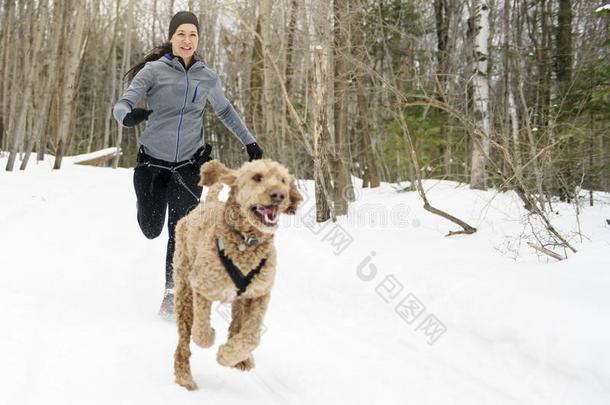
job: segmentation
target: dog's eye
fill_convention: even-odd
[[[282,178],[282,183],[284,183],[285,185],[286,181],[285,178]]]
[[[262,179],[262,175],[258,174],[254,175],[252,179],[256,182],[260,182]]]

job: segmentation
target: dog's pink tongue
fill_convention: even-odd
[[[257,212],[258,212],[263,215],[273,215],[275,211],[275,208],[271,206],[272,207],[268,207],[260,205],[256,207]]]

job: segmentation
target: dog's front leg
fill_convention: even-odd
[[[192,291],[185,281],[179,274],[174,274],[175,284],[175,298],[176,320],[178,328],[179,340],[175,353],[174,372],[175,372],[176,382],[189,390],[194,390],[198,388],[192,377],[190,362],[190,339],[192,330],[193,318],[193,296]]]
[[[194,343],[203,348],[209,348],[214,344],[215,336],[215,331],[210,324],[210,317],[212,302],[194,290],[193,295],[193,305],[194,321],[192,331],[192,339]]]
[[[221,345],[217,354],[217,361],[222,365],[232,367],[250,359],[251,352],[258,346],[264,317],[268,307],[270,295],[266,295],[252,299],[244,299],[240,312],[235,310],[233,314],[238,316],[242,319],[233,319],[232,324],[239,325],[239,330],[233,330],[229,339],[225,344]]]

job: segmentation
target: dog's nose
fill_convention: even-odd
[[[270,196],[273,201],[277,203],[280,203],[285,199],[286,195],[283,191],[279,190],[275,190],[270,193]]]

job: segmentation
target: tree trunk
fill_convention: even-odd
[[[371,127],[369,119],[370,109],[366,96],[366,85],[369,81],[368,72],[363,66],[366,60],[366,44],[364,40],[364,35],[366,28],[365,19],[366,17],[363,2],[357,2],[351,13],[352,17],[350,20],[350,31],[352,35],[352,47],[354,59],[358,61],[354,70],[354,79],[357,101],[356,99],[361,135],[361,164],[363,168],[363,187],[369,187],[374,188],[380,185],[379,175],[371,131]]]
[[[62,65],[62,47],[65,16],[65,2],[59,2],[54,5],[53,31],[51,39],[51,45],[52,49],[47,68],[46,80],[43,87],[42,98],[39,109],[39,112],[34,129],[34,133],[37,138],[37,161],[43,160],[46,150],[49,130],[48,125],[51,105],[54,93],[58,92],[59,86],[58,74],[59,70],[55,67]]]
[[[15,113],[16,103],[11,102],[10,96],[19,99],[21,88],[14,84],[20,80],[18,76],[19,71],[18,67],[23,61],[19,59],[19,54],[15,54],[15,49],[13,36],[15,33],[14,21],[22,16],[15,5],[9,1],[7,5],[6,13],[8,14],[5,41],[4,46],[6,47],[5,52],[4,76],[2,85],[3,87],[3,117],[5,117],[4,130],[4,134],[12,134],[15,121]],[[3,148],[8,148],[8,136],[4,136]]]
[[[215,66],[217,50],[217,45],[218,31],[217,22],[219,15],[217,0],[199,0],[199,7],[200,39],[200,46],[202,46],[203,53],[205,60],[209,66]]]
[[[572,57],[573,53],[572,48],[572,0],[559,0],[558,21],[556,40],[556,70],[557,80],[560,86],[560,94],[561,96],[571,81],[572,61]]]
[[[513,172],[520,172],[522,166],[520,153],[519,126],[518,115],[513,92],[512,69],[512,59],[510,55],[513,49],[512,42],[510,38],[512,30],[510,14],[511,1],[506,1],[504,5],[502,21],[503,50],[504,90],[505,110],[503,122],[504,122],[504,132],[503,137],[504,141],[505,153],[510,162],[508,162]]]
[[[314,72],[312,94],[313,101],[312,112],[314,151],[314,169],[316,212],[316,222],[323,222],[332,217],[335,221],[335,216],[331,206],[330,193],[330,184],[328,158],[329,135],[327,130],[328,120],[326,115],[327,105],[327,99],[328,55],[320,45],[313,50],[313,66]]]
[[[131,50],[132,34],[133,30],[132,26],[133,16],[133,0],[129,0],[126,12],[124,28],[124,36],[125,46],[122,63],[121,72],[126,72],[130,64],[131,54]],[[117,168],[122,153],[121,149],[122,141],[123,129],[122,125],[118,125],[117,141],[116,144],[117,152],[113,162],[112,166],[115,170]]]
[[[171,19],[171,16],[173,16],[174,12],[174,0],[170,0],[169,3],[169,15]]]
[[[332,157],[333,185],[333,210],[336,215],[347,215],[349,201],[353,198],[351,178],[350,174],[351,160],[349,148],[348,113],[349,78],[350,74],[349,59],[350,50],[349,35],[349,15],[348,0],[334,0],[334,45],[333,49],[334,53],[334,153]]]
[[[151,36],[151,40],[155,45],[156,41],[156,32],[157,12],[157,6],[158,0],[153,0],[152,9],[152,15]]]
[[[101,86],[96,82],[92,84],[93,90],[91,104],[91,114],[89,126],[89,133],[86,145],[86,152],[89,153],[93,150],[94,141],[96,132],[95,133],[97,118],[96,114],[97,110],[97,105],[99,102],[99,95],[104,93],[99,91]],[[95,51],[93,57],[93,77],[100,77],[102,73],[100,59],[100,52]],[[101,0],[97,0],[95,3],[95,14],[93,18],[95,22],[95,31],[99,33],[101,24],[99,23],[101,12]],[[100,36],[97,35],[95,39],[100,40]]]
[[[489,88],[487,70],[489,29],[489,10],[486,0],[474,0],[473,5],[474,43],[474,58],[473,101],[473,112],[475,122],[482,135],[472,134],[473,143],[472,150],[472,157],[470,178],[470,186],[474,189],[486,189],[486,160],[489,156],[490,150],[490,131]]]
[[[116,52],[118,31],[119,27],[120,1],[122,0],[116,0],[115,9],[115,23],[113,29],[113,34],[107,59],[108,61],[109,59],[108,79],[111,83],[109,95],[109,105],[113,106],[116,101],[116,91],[117,87],[116,78],[117,73],[116,70]],[[102,146],[102,150],[110,145],[110,137],[111,125],[113,120],[112,113],[112,108],[108,108],[106,111],[106,116],[104,122],[104,134]]]
[[[263,71],[264,67],[264,58],[263,45],[260,37],[261,35],[261,17],[259,16],[257,20],[255,37],[252,58],[252,63],[250,81],[250,96],[248,120],[248,126],[253,130],[255,134],[262,134],[263,130],[263,126],[261,121],[262,115],[263,85],[264,75]]]
[[[74,106],[77,73],[80,65],[81,48],[83,44],[83,37],[86,14],[86,2],[80,1],[76,12],[74,26],[70,43],[68,46],[65,64],[63,91],[63,100],[60,119],[58,127],[58,132],[59,142],[57,146],[57,153],[53,169],[60,169],[63,155],[67,150],[67,144]]]
[[[4,12],[2,16],[1,29],[2,27],[0,41],[2,45],[0,52],[0,77],[2,80],[1,89],[2,93],[0,113],[0,150],[5,150],[7,147],[7,140],[5,135],[8,124],[8,87],[11,82],[10,81],[8,75],[10,72],[10,66],[8,62],[10,60],[10,56],[9,52],[12,47],[9,45],[11,41],[11,33],[12,23],[11,19],[12,15],[12,10],[14,6],[14,0],[5,0],[3,3],[3,8]]]
[[[279,144],[279,138],[276,133],[275,128],[275,103],[273,97],[273,91],[272,84],[275,82],[272,79],[273,69],[271,65],[270,57],[269,53],[265,52],[263,54],[263,106],[262,110],[264,115],[264,128],[263,132],[258,133],[260,137],[264,139],[268,147],[267,148],[272,154],[274,150],[278,153],[280,149]],[[272,40],[271,35],[271,19],[273,0],[262,0],[260,10],[261,31],[262,43],[261,45],[267,49],[271,47]]]
[[[36,117],[32,131],[32,140],[26,149],[24,158],[18,170],[25,170],[29,161],[30,155],[35,146],[38,154],[38,160],[43,160],[46,146],[46,136],[42,135],[46,132],[46,128],[49,115],[49,109],[51,102],[51,97],[54,92],[53,88],[57,86],[57,70],[53,67],[60,65],[61,52],[60,51],[63,27],[63,10],[64,3],[60,2],[55,4],[53,8],[53,19],[51,36],[49,46],[51,49],[46,65],[41,63],[37,68],[37,75],[44,77],[41,85],[42,91],[42,97],[39,103],[36,104]],[[41,73],[46,67],[46,75],[41,75]]]
[[[437,48],[437,64],[436,77],[437,99],[442,102],[448,102],[447,98],[448,94],[449,60],[449,32],[452,16],[452,5],[450,5],[450,0],[434,0],[434,10],[436,26]],[[445,142],[440,149],[443,156],[443,171],[445,176],[451,175],[451,134],[447,114],[440,112],[441,116],[441,125],[440,132],[445,138]]]
[[[292,96],[292,89],[294,69],[293,63],[295,50],[294,51],[294,46],[298,5],[299,4],[297,0],[291,0],[290,5],[289,20],[287,30],[286,60],[284,73],[285,79],[285,87],[288,94]],[[289,122],[290,115],[289,108],[286,101],[282,97],[282,103],[281,126],[282,150],[278,152],[285,159],[289,157],[291,162],[294,162],[296,157],[294,153],[294,144],[291,142],[290,156],[288,156],[288,151],[286,150],[287,138],[287,134],[290,121]]]
[[[40,18],[33,42],[32,61],[37,61],[42,47],[43,34],[46,29],[47,22],[49,13],[47,9],[47,3],[43,2],[39,7],[39,12]],[[28,133],[24,149],[24,156],[20,166],[20,170],[24,170],[27,165],[32,149],[38,138],[38,132],[33,132],[37,126],[33,125]],[[23,98],[30,98],[32,94],[32,85],[34,78],[40,75],[41,64],[35,63],[30,63],[28,67],[28,82],[26,82],[26,90]],[[32,112],[31,103],[22,100],[22,108]],[[44,111],[40,111],[36,116],[36,121],[43,121],[46,115]],[[22,112],[25,116],[25,112],[22,109]],[[18,132],[16,135],[19,136]]]
[[[31,100],[32,86],[37,68],[37,63],[26,63],[24,75],[24,88],[20,100],[19,110],[16,120],[16,124],[11,135],[11,140],[9,148],[10,152],[6,167],[6,171],[13,171],[15,161],[19,149],[23,149],[23,141],[25,134],[27,114]],[[37,19],[32,8],[31,17],[32,24],[39,20],[39,28],[35,30],[34,37],[31,47],[27,50],[25,56],[26,60],[37,61],[42,42],[43,27],[46,27],[46,23],[47,13],[46,8],[47,2],[42,2],[38,10],[39,19]]]
[[[363,187],[369,187],[374,188],[379,187],[380,183],[376,160],[372,142],[371,131],[368,118],[369,109],[367,103],[364,89],[362,84],[359,80],[356,84],[357,88],[357,100],[361,131],[362,131],[362,151],[364,167],[363,182]]]

